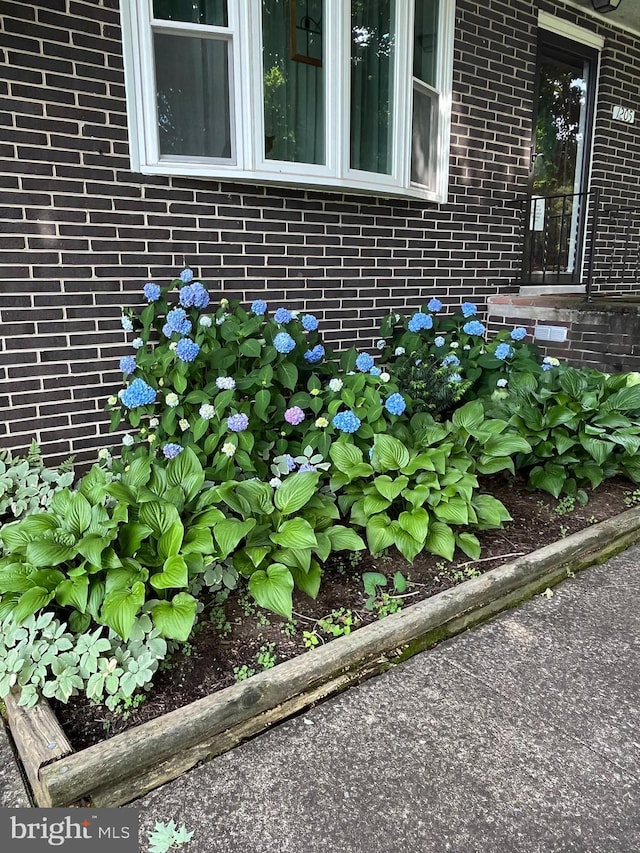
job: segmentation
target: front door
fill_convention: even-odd
[[[530,196],[525,219],[525,249],[524,278],[532,282],[572,284],[580,281],[585,220],[588,212],[588,166],[593,122],[597,52],[593,49],[541,29],[538,48],[530,182]]]

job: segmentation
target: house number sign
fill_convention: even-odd
[[[612,112],[613,120],[620,121],[628,123],[634,123],[635,119],[635,110],[621,106],[614,106]]]

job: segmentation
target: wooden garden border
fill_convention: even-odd
[[[38,806],[53,807],[91,803],[98,808],[125,804],[280,721],[360,680],[420,651],[538,593],[582,569],[605,560],[640,540],[640,508],[634,508],[418,603],[291,660],[83,750],[74,752],[45,699],[29,710],[17,705],[18,693],[5,697],[10,727]]]

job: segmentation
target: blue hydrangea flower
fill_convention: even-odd
[[[301,323],[304,329],[309,332],[317,330],[319,323],[317,319],[314,315],[303,315],[301,319]]]
[[[293,319],[291,313],[287,309],[283,308],[278,308],[274,315],[274,319],[277,323],[282,325],[287,324]]]
[[[441,301],[436,298],[432,298],[428,303],[427,307],[429,311],[434,313],[438,312],[442,309],[443,305]]]
[[[511,331],[510,335],[511,339],[515,341],[519,341],[523,340],[526,336],[527,332],[525,328],[521,327],[516,327]]]
[[[156,391],[140,378],[136,378],[129,386],[120,393],[120,398],[123,404],[130,409],[154,403],[156,399]]]
[[[476,305],[474,303],[466,302],[461,304],[461,310],[463,317],[467,318],[476,315],[478,310]]]
[[[179,304],[185,308],[191,308],[194,304],[194,293],[192,285],[186,285],[180,289],[179,294]]]
[[[285,354],[291,352],[296,346],[294,339],[286,332],[280,332],[274,337],[273,345],[277,352]]]
[[[445,344],[445,338],[442,336],[437,336],[434,340],[434,345],[439,348],[444,346]]]
[[[406,402],[400,393],[394,393],[385,401],[385,407],[390,414],[397,415],[402,415],[406,408]]]
[[[167,313],[165,326],[163,328],[163,333],[169,338],[173,332],[183,335],[187,335],[191,333],[192,327],[191,321],[187,317],[183,308],[175,308]],[[166,333],[170,330],[169,334]]]
[[[246,430],[249,424],[249,419],[247,415],[243,413],[238,414],[234,414],[227,419],[227,426],[230,431],[238,433]]]
[[[485,330],[485,326],[481,322],[477,320],[472,320],[463,325],[463,332],[470,335],[480,336],[484,334]]]
[[[188,284],[193,280],[194,276],[193,271],[189,268],[185,268],[180,274],[179,278],[183,283]]]
[[[130,317],[122,313],[121,318],[121,326],[125,332],[133,332],[133,323]]]
[[[445,357],[442,361],[442,366],[446,367],[451,366],[456,366],[456,367],[460,365],[460,361],[458,357],[454,354],[450,354]]]
[[[449,375],[448,380],[451,383],[458,383],[462,381],[462,376],[458,373],[453,373]]]
[[[296,467],[296,463],[294,457],[289,454],[284,454],[282,459],[286,464],[289,472],[294,471]]]
[[[304,355],[305,360],[309,363],[316,363],[321,361],[325,355],[325,351],[323,346],[318,344],[312,350],[308,350]]]
[[[161,289],[159,285],[150,281],[149,283],[145,284],[143,288],[143,292],[145,296],[149,302],[153,302],[157,301],[160,297],[161,293]]]
[[[179,455],[184,449],[181,445],[173,443],[168,443],[163,446],[163,453],[166,459],[172,459]]]
[[[504,360],[512,354],[512,350],[508,343],[500,343],[496,348],[495,353],[495,357],[500,360]]]
[[[356,359],[355,365],[357,369],[364,373],[369,372],[374,365],[374,361],[373,357],[369,354],[363,352],[358,355]]]
[[[134,372],[136,368],[136,361],[135,357],[131,356],[125,356],[120,359],[119,365],[121,372],[125,375],[127,375]]]
[[[207,307],[210,301],[209,295],[204,285],[200,282],[194,282],[192,285],[194,304],[196,308],[201,310]]]
[[[381,368],[374,366],[369,371],[370,375],[375,376],[380,376],[382,372]]]
[[[299,473],[310,472],[316,472],[317,470],[316,466],[313,465],[309,463],[302,463],[298,469]]]
[[[185,362],[191,362],[195,360],[200,350],[200,346],[189,338],[183,338],[177,343],[176,352],[178,358]]]
[[[261,316],[265,314],[267,310],[267,303],[263,300],[259,299],[252,302],[250,310],[256,315]]]
[[[433,318],[428,314],[421,312],[416,312],[409,321],[408,326],[409,331],[415,333],[421,330],[430,330],[433,326]]]
[[[354,433],[361,427],[361,420],[351,411],[342,411],[335,415],[332,421],[334,427],[344,433]]]

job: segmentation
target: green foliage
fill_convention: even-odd
[[[391,313],[383,320],[380,328],[382,355],[390,371],[407,386],[413,413],[425,411],[436,416],[451,414],[457,402],[501,393],[501,389],[513,375],[524,373],[538,375],[542,368],[538,350],[532,343],[526,343],[525,329],[500,332],[488,341],[485,326],[476,318],[477,310],[473,304],[465,302],[457,313],[444,314],[438,300],[432,300],[421,307],[421,312],[410,318]]]
[[[179,826],[172,820],[167,823],[160,822],[156,822],[154,830],[150,832],[148,837],[149,845],[149,853],[167,853],[171,850],[182,846],[190,841],[194,835],[194,831],[188,831],[184,825]]]
[[[252,668],[245,664],[239,666],[234,666],[233,670],[234,679],[237,683],[248,679],[256,674],[256,670]]]
[[[402,609],[403,603],[401,596],[407,589],[407,580],[401,572],[397,571],[393,578],[393,588],[395,595],[390,594],[386,589],[388,582],[387,576],[379,572],[367,572],[362,575],[364,589],[367,596],[365,606],[367,610],[374,611],[379,618],[383,618]]]
[[[37,616],[30,615],[20,627],[13,622],[3,622],[0,634],[0,695],[5,696],[14,685],[21,688],[19,704],[27,706],[35,705],[40,691],[44,696],[64,702],[81,692],[95,702],[103,701],[112,710],[126,705],[137,690],[149,688],[154,674],[167,651],[167,644],[154,627],[148,615],[142,614],[137,620],[126,643],[113,632],[102,627],[82,633],[73,633],[65,622],[60,622],[50,610]]]
[[[351,610],[343,608],[339,608],[331,611],[329,615],[317,621],[317,625],[324,633],[333,637],[346,636],[350,634],[353,627],[357,626],[360,620]]]
[[[609,375],[595,371],[562,366],[538,376],[517,376],[511,381],[506,399],[486,402],[487,412],[506,419],[531,444],[531,451],[516,452],[515,463],[517,469],[528,472],[530,487],[548,492],[557,498],[562,494],[571,496],[581,503],[586,502],[586,488],[596,488],[606,478],[622,475],[640,484],[640,385],[629,385],[627,374]]]
[[[25,457],[14,457],[9,450],[0,449],[0,522],[19,519],[28,514],[47,508],[56,490],[70,486],[74,479],[71,459],[55,469],[45,468],[37,441],[33,441]]]
[[[225,514],[212,508],[204,487],[204,472],[195,454],[187,450],[164,467],[147,459],[137,458],[124,471],[119,481],[111,481],[107,473],[96,466],[82,479],[77,492],[65,488],[54,495],[48,512],[36,513],[2,528],[0,535],[7,553],[0,561],[0,617],[7,618],[10,614],[17,624],[46,607],[59,612],[75,626],[105,625],[127,641],[139,614],[147,609],[158,632],[166,638],[185,642],[194,626],[198,605],[191,586],[200,583],[208,568],[226,558],[239,539],[219,534],[213,540],[211,526],[224,531]]]

